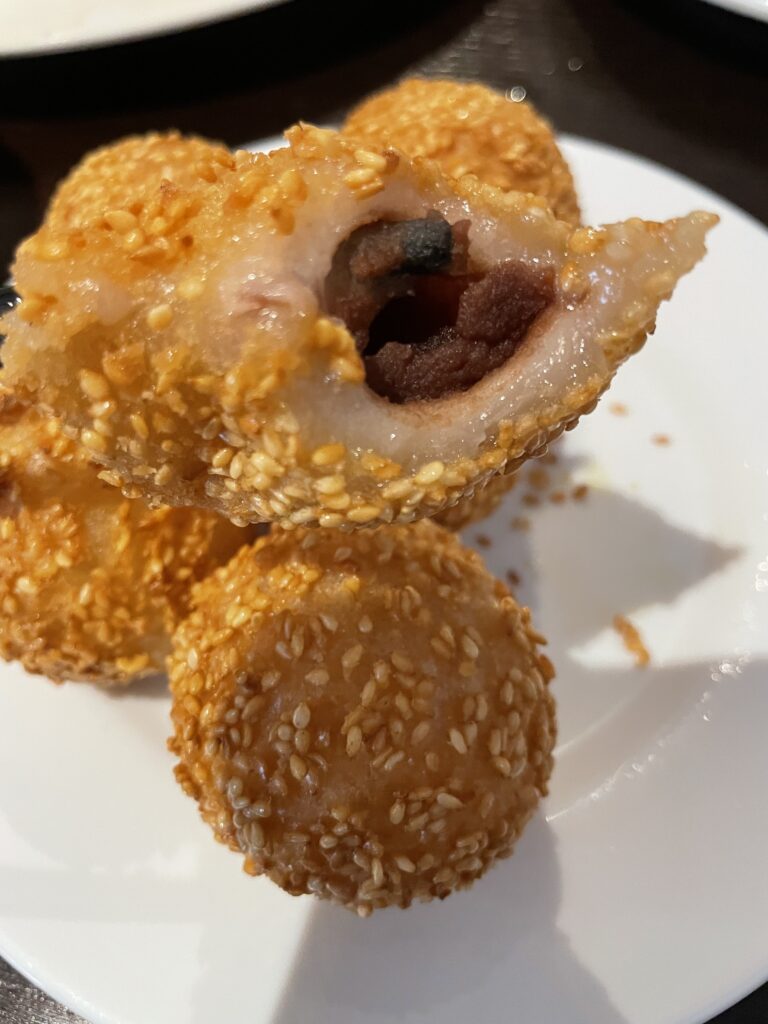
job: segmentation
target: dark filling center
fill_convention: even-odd
[[[533,323],[554,299],[554,277],[551,270],[535,270],[520,262],[508,261],[483,270],[472,267],[468,252],[468,220],[451,225],[435,212],[424,218],[400,222],[383,220],[358,228],[338,247],[325,286],[326,312],[343,320],[354,337],[365,364],[367,384],[378,394],[396,403],[436,398],[466,390],[509,359],[519,347]]]

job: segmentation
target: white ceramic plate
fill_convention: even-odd
[[[2,33],[0,37],[0,57],[57,52],[125,42],[224,19],[276,4],[282,0],[2,0]]]
[[[630,213],[660,218],[703,206],[722,214],[708,257],[663,311],[656,337],[624,371],[606,401],[563,445],[554,473],[591,486],[586,502],[529,509],[530,531],[510,530],[514,503],[468,534],[492,540],[483,551],[495,571],[518,570],[541,627],[553,638],[562,740],[552,795],[514,854],[473,889],[439,904],[383,912],[364,922],[335,907],[287,897],[269,883],[242,875],[239,859],[217,845],[174,783],[167,751],[168,701],[159,686],[113,696],[82,687],[57,688],[6,666],[0,686],[0,951],[41,986],[92,1021],[114,1024],[448,1024],[498,1024],[695,1024],[737,999],[768,975],[768,742],[768,493],[765,398],[768,363],[765,287],[768,233],[731,205],[665,170],[594,144],[572,140],[565,149],[576,170],[588,218],[611,220]],[[630,615],[643,634],[654,662],[638,671],[609,626],[615,613]],[[628,416],[611,414],[613,401],[626,403]],[[650,442],[657,432],[670,436],[667,448]]]
[[[706,0],[710,3],[732,11],[742,15],[764,21],[768,21],[768,0]]]

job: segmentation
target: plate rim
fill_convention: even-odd
[[[709,4],[739,15],[745,17],[764,22],[768,22],[768,5],[760,0],[704,0]]]
[[[222,9],[190,16],[160,19],[147,28],[134,27],[124,31],[106,30],[96,31],[81,38],[37,44],[33,43],[10,48],[0,46],[0,61],[62,55],[124,45],[171,35],[176,33],[225,22],[285,3],[290,0],[227,0]]]
[[[631,151],[600,141],[564,133],[560,138],[565,144],[566,149],[571,145],[589,150],[607,152],[620,158],[628,159],[652,171],[662,171],[665,175],[683,185],[693,185],[699,193],[714,198],[720,207],[726,209],[763,233],[768,241],[768,227],[761,221],[734,203],[693,179],[663,164]],[[44,984],[37,975],[36,962],[33,958],[25,959],[17,943],[7,943],[8,937],[4,930],[1,935],[3,945],[0,955],[17,971],[34,985],[73,1012],[96,1024],[111,1021],[111,1017],[106,1016],[96,1007],[91,1006],[84,1000],[78,1003],[76,995],[71,989],[60,983],[51,984],[47,979]],[[677,1024],[699,1024],[735,1005],[768,981],[768,951],[758,967],[752,965],[740,980],[722,996],[712,1001],[705,1012],[707,1016],[702,1018],[686,1016],[680,1018]],[[281,0],[268,0],[269,4]]]

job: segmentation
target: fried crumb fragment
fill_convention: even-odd
[[[613,621],[613,627],[620,637],[625,648],[632,655],[637,668],[645,668],[650,662],[650,655],[637,628],[629,619],[622,615],[615,615]]]
[[[550,475],[546,469],[541,466],[533,466],[527,473],[528,484],[536,491],[546,491],[550,485]]]

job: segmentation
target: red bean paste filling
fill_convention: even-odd
[[[381,220],[355,230],[337,249],[325,286],[325,311],[343,321],[352,334],[364,361],[367,384],[373,391],[397,404],[432,399],[467,390],[516,353],[534,322],[554,300],[554,277],[551,270],[537,270],[512,260],[481,270],[472,267],[468,251],[469,220],[451,224],[433,211],[425,218],[403,221]]]

